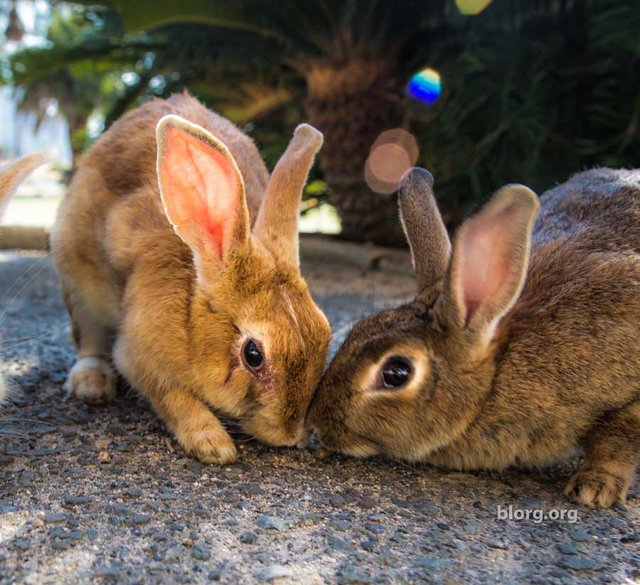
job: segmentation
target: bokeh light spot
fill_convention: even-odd
[[[408,83],[407,90],[408,95],[413,98],[422,102],[432,105],[439,99],[441,93],[442,87],[440,74],[432,68],[426,68],[415,74]]]
[[[456,0],[456,5],[461,14],[466,15],[476,15],[480,13],[491,4],[492,0]]]
[[[415,137],[404,129],[396,128],[380,134],[371,148],[365,167],[365,179],[368,185],[375,193],[390,194],[396,191],[401,177],[406,171],[416,163],[419,153],[419,148]]]

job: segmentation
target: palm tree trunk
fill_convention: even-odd
[[[71,173],[75,170],[79,161],[87,146],[87,126],[89,118],[88,114],[79,107],[75,100],[66,100],[62,105],[62,111],[67,121],[69,132],[69,138],[72,154],[72,162]]]
[[[325,144],[320,154],[319,162],[330,191],[329,202],[336,207],[342,221],[342,237],[350,240],[369,241],[382,245],[406,245],[399,223],[395,194],[385,195],[374,193],[368,188],[364,178],[365,165],[371,146],[382,131],[398,126],[401,118],[396,80],[394,74],[394,63],[390,61],[355,59],[338,66],[324,62],[305,63],[301,70],[305,75],[308,90],[304,108],[311,122],[325,134]]]

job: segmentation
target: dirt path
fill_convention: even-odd
[[[260,583],[270,581],[285,583],[630,583],[640,579],[640,491],[636,483],[626,506],[594,513],[568,505],[560,494],[571,466],[540,472],[462,474],[380,460],[360,461],[339,457],[318,461],[311,451],[268,448],[239,435],[241,463],[224,468],[208,467],[186,457],[142,400],[125,392],[108,408],[94,409],[66,399],[62,385],[73,356],[68,340],[69,328],[49,259],[41,254],[0,253],[0,319],[7,376],[17,389],[2,413],[0,441],[0,583]],[[381,272],[365,274],[361,269],[323,265],[316,260],[305,267],[314,291],[341,339],[354,319],[377,308],[410,297],[414,284],[406,276]],[[539,512],[560,510],[577,521],[536,519]],[[533,510],[530,520],[500,519],[498,505],[506,513]]]

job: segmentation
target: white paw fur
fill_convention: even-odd
[[[75,397],[90,405],[104,405],[114,400],[116,395],[116,377],[114,369],[106,360],[95,357],[86,357],[78,360],[70,371],[66,384],[66,388],[70,395]]]

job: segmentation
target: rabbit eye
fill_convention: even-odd
[[[264,356],[257,343],[249,338],[245,343],[242,349],[242,356],[245,366],[249,369],[255,371],[259,371],[262,367],[264,363]]]
[[[409,380],[413,372],[413,368],[410,362],[405,358],[399,356],[395,356],[388,359],[385,363],[382,369],[382,381],[385,388],[393,389],[397,389],[405,385]]]

